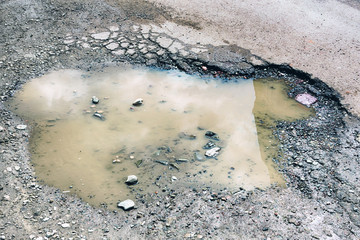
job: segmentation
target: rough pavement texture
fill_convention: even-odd
[[[254,54],[260,56],[270,62],[279,64],[286,63],[297,69],[307,72],[327,83],[340,93],[344,99],[342,101],[352,113],[360,114],[360,8],[360,1],[322,1],[318,0],[288,1],[284,0],[258,1],[246,0],[242,1],[232,0],[209,1],[203,0],[194,1],[188,0],[181,1],[163,0],[148,0],[166,9],[175,19],[180,17],[194,21],[200,29],[201,35],[196,32],[186,33],[186,38],[194,38],[201,42],[203,38],[212,38],[214,43],[227,43],[234,44],[250,50]],[[170,33],[178,35],[179,29],[166,21],[162,26]]]
[[[208,19],[182,18],[158,8],[147,2],[138,0],[110,1],[91,0],[87,1],[43,0],[0,1],[0,199],[0,239],[185,239],[360,239],[360,223],[359,214],[360,202],[359,169],[360,129],[359,119],[348,114],[338,102],[336,94],[322,82],[284,66],[270,65],[259,57],[264,57],[274,62],[305,63],[304,59],[316,61],[318,66],[321,59],[312,58],[320,49],[306,38],[296,45],[297,38],[292,39],[296,47],[290,51],[283,42],[297,32],[301,21],[293,21],[291,28],[283,22],[276,24],[268,15],[279,10],[274,3],[267,5],[244,3],[247,10],[237,13],[239,19],[244,17],[243,37],[217,32],[215,23],[212,30],[201,25]],[[111,212],[103,208],[92,207],[75,197],[41,184],[36,178],[28,150],[30,126],[24,130],[16,128],[19,124],[28,124],[7,109],[6,102],[21,85],[30,79],[58,69],[69,68],[86,70],[96,70],[106,66],[133,64],[178,69],[199,74],[224,75],[233,74],[244,77],[268,76],[284,78],[290,86],[289,97],[308,92],[319,99],[312,107],[316,110],[316,115],[310,119],[293,123],[279,122],[274,131],[284,155],[274,159],[283,173],[287,182],[288,188],[271,187],[264,190],[230,192],[224,191],[214,192],[210,189],[180,189],[164,178],[156,183],[160,192],[144,196],[140,194],[134,200],[137,208],[128,212]],[[357,9],[331,0],[323,6],[342,6],[334,9],[320,8],[302,3],[297,8],[291,3],[284,3],[285,13],[297,11],[306,14],[326,9],[331,12],[353,9],[346,14],[357,13]],[[213,20],[228,6],[224,0],[222,6],[211,3],[218,8],[207,13]],[[266,34],[258,35],[255,42],[251,30],[261,28]],[[336,73],[334,65],[323,65],[330,68],[315,75],[325,74],[329,71]],[[301,47],[309,48],[310,57],[300,51]],[[266,15],[270,26],[259,20]],[[226,43],[239,43],[231,38],[244,42],[238,46]],[[339,49],[324,44],[323,49]],[[333,38],[322,38],[318,39],[332,42]],[[203,9],[207,9],[209,2],[204,2]],[[345,49],[350,55],[351,44]],[[251,49],[255,56],[241,46]],[[271,48],[278,52],[271,56]],[[337,17],[346,18],[340,12]],[[331,63],[332,55],[326,60]],[[193,10],[200,10],[198,5]],[[229,27],[223,26],[224,31]],[[353,61],[354,66],[359,62]]]

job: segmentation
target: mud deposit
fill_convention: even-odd
[[[339,102],[340,96],[320,80],[286,65],[274,65],[238,46],[232,45],[215,46],[194,41],[184,42],[161,31],[162,12],[154,7],[149,15],[135,9],[148,5],[140,0],[133,4],[126,1],[65,1],[3,1],[0,5],[0,79],[0,144],[0,239],[243,239],[360,239],[360,213],[359,177],[360,123],[358,118],[349,114]],[[250,85],[254,93],[243,98],[245,102],[251,99],[253,108],[246,108],[246,116],[253,119],[251,133],[256,129],[258,141],[257,155],[267,170],[272,164],[280,173],[287,187],[271,186],[251,189],[238,188],[234,190],[229,186],[219,189],[208,184],[192,187],[179,184],[183,179],[179,173],[192,173],[184,179],[210,179],[210,172],[194,175],[191,171],[204,164],[218,163],[227,153],[230,136],[205,121],[202,131],[191,121],[191,128],[178,129],[175,133],[184,132],[196,135],[197,140],[205,141],[203,133],[210,130],[216,132],[225,143],[218,159],[191,162],[195,149],[204,152],[193,144],[192,140],[180,138],[192,135],[172,135],[166,144],[172,143],[175,159],[168,153],[169,163],[181,157],[172,140],[177,139],[189,145],[188,163],[178,163],[179,171],[159,163],[152,165],[162,176],[145,184],[156,187],[153,192],[140,191],[140,183],[124,189],[134,196],[135,208],[130,211],[116,210],[110,206],[94,207],[73,194],[62,193],[82,186],[69,178],[63,186],[50,187],[44,183],[37,168],[45,167],[31,160],[32,140],[40,136],[48,142],[41,146],[55,146],[58,138],[45,139],[44,132],[68,127],[65,118],[77,115],[75,122],[95,130],[87,133],[110,132],[118,133],[121,129],[115,119],[130,116],[135,117],[135,126],[144,126],[146,122],[144,111],[153,105],[160,110],[178,102],[171,98],[160,104],[154,96],[156,86],[150,89],[148,84],[136,96],[128,95],[122,109],[111,101],[118,96],[97,92],[82,93],[80,89],[64,89],[71,99],[59,116],[37,115],[42,121],[36,125],[31,118],[20,117],[7,107],[17,92],[31,84],[31,79],[47,77],[49,73],[74,69],[80,80],[85,80],[92,71],[100,72],[109,67],[130,67],[148,66],[190,74],[202,79],[217,78],[230,85],[235,84],[234,79],[280,79],[287,87],[281,89],[275,81],[264,88]],[[123,143],[117,142],[115,146],[107,146],[90,134],[91,143],[101,147],[99,151],[83,152],[70,146],[66,148],[77,153],[77,158],[94,158],[107,163],[101,171],[120,171],[126,161],[138,160],[147,154],[163,149],[164,144],[152,144],[149,152],[138,150],[139,142],[134,139],[122,154]],[[295,99],[304,94],[317,100],[308,107],[296,106],[313,112],[309,118],[296,120],[287,118]],[[281,100],[275,100],[273,91],[282,89],[291,100],[290,109],[279,113],[285,118],[275,117],[263,112]],[[188,27],[187,31],[197,31],[198,24],[179,20]],[[146,161],[138,169],[135,164],[125,168],[136,171],[150,167]],[[94,185],[101,182],[94,173],[80,178],[95,181]],[[92,116],[96,110],[103,111],[105,122]],[[145,99],[143,105],[129,109],[137,98]],[[91,97],[95,95],[101,101],[92,109]],[[170,112],[178,115],[195,116],[185,107],[186,112]],[[124,179],[122,175],[112,180],[123,187]],[[258,92],[269,92],[270,98],[258,98]],[[231,123],[224,127],[231,134],[236,132]],[[62,163],[71,165],[77,161],[61,158]],[[61,175],[62,171],[49,168],[52,175]],[[60,149],[51,153],[51,158],[60,156]],[[260,102],[270,102],[277,102],[262,108]],[[74,135],[68,139],[83,142]],[[73,125],[72,132],[76,132],[80,127]],[[266,179],[276,179],[270,173]],[[235,166],[233,171],[244,170]],[[106,147],[110,152],[101,152]],[[227,171],[224,179],[229,180]],[[172,182],[172,176],[179,179]],[[69,106],[74,108],[69,114]],[[112,123],[112,128],[104,127]],[[59,102],[67,102],[66,98]]]

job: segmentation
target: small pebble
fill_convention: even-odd
[[[21,130],[25,130],[27,127],[27,125],[18,125],[17,124],[16,129]]]
[[[119,203],[118,204],[117,206],[120,208],[122,208],[126,211],[131,209],[134,208],[135,204],[132,200],[128,199]]]
[[[91,100],[92,100],[92,103],[97,104],[99,103],[99,99],[95,96],[93,96]]]
[[[143,103],[143,99],[141,98],[139,98],[135,100],[132,104],[134,106],[141,106]]]
[[[70,226],[70,224],[68,223],[65,223],[61,224],[61,227],[65,228],[69,228]]]

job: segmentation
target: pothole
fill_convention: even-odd
[[[167,187],[185,186],[218,189],[226,188],[235,191],[241,188],[250,190],[256,187],[264,188],[273,183],[283,185],[283,180],[273,164],[273,159],[278,154],[277,141],[272,136],[272,129],[276,121],[281,120],[292,121],[309,117],[313,111],[287,96],[285,82],[275,79],[232,79],[226,83],[218,78],[202,78],[185,74],[177,71],[163,71],[147,69],[109,68],[101,72],[86,73],[73,70],[66,70],[54,72],[27,83],[10,104],[14,111],[28,121],[32,127],[30,146],[33,161],[38,179],[49,185],[54,186],[66,192],[74,193],[86,201],[94,205],[106,204],[109,208],[115,208],[118,201],[140,194],[160,192]],[[138,183],[130,186],[124,183],[129,175],[137,175]],[[143,102],[133,103],[141,98]]]

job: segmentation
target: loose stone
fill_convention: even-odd
[[[93,96],[92,99],[92,103],[97,104],[99,103],[99,99],[95,96]]]
[[[1,125],[0,128],[0,132],[4,131],[4,129]]]
[[[205,134],[205,136],[211,139],[218,141],[219,139],[219,137],[217,133],[211,131],[207,131]]]
[[[17,124],[16,129],[21,130],[25,130],[27,127],[27,125],[18,125]]]
[[[117,206],[120,208],[122,208],[126,211],[131,209],[134,208],[135,204],[132,200],[128,199],[119,203],[118,204]]]
[[[111,162],[116,163],[121,163],[121,160],[116,158],[117,159],[115,159]]]
[[[101,114],[96,112],[96,113],[93,114],[93,116],[99,119],[104,121],[105,119],[105,117]]]
[[[64,228],[69,228],[70,226],[70,224],[68,223],[64,223],[60,225]]]
[[[137,183],[138,181],[138,180],[137,176],[133,175],[129,175],[127,178],[126,182],[125,183],[129,185],[133,185]]]
[[[142,165],[143,161],[144,160],[138,160],[135,164],[138,168]]]
[[[168,162],[166,161],[157,160],[154,162],[156,162],[163,165],[168,165]]]
[[[141,106],[143,103],[143,99],[141,98],[139,98],[135,100],[132,104],[134,106]]]
[[[189,160],[187,159],[180,158],[175,160],[180,163],[183,162],[189,162]]]
[[[203,149],[210,149],[216,146],[216,144],[214,142],[210,141],[207,143],[205,143],[207,144],[203,146]]]
[[[209,157],[213,157],[213,158],[219,155],[219,153],[221,149],[220,147],[215,147],[211,149],[207,151],[206,150],[205,156]]]
[[[179,171],[181,169],[174,163],[170,163],[169,165]]]
[[[304,94],[298,94],[295,98],[295,100],[304,105],[308,107],[311,107],[309,106],[317,101],[317,98],[316,98],[311,95],[307,93],[302,93]]]

